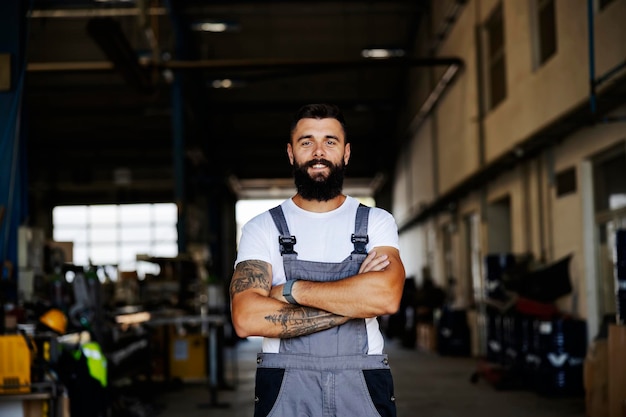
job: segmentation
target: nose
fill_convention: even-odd
[[[316,143],[315,148],[313,153],[314,157],[320,158],[324,156],[324,152],[323,143]]]

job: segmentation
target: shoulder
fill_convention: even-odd
[[[374,206],[369,206],[369,211],[368,218],[369,230],[377,232],[380,230],[385,230],[397,233],[397,225],[392,214],[386,210],[382,208]],[[356,213],[358,207],[361,203],[355,198],[349,197],[347,202],[350,204],[350,213]]]
[[[370,210],[371,215],[376,216],[382,218],[393,218],[392,214],[386,210],[382,208],[378,207],[371,207]]]
[[[271,227],[273,227],[274,223],[269,209],[256,215],[246,222],[242,227],[242,233],[244,234],[247,232],[253,231],[258,233],[261,230],[266,230]]]
[[[253,217],[242,226],[237,251],[237,257],[235,265],[243,261],[250,260],[258,260],[269,263],[272,263],[272,248],[276,245],[273,245],[276,234],[276,229],[269,210],[267,210]]]
[[[383,227],[392,227],[397,230],[397,225],[395,219],[391,213],[384,209],[376,207],[372,207],[370,210],[370,215],[369,220],[372,225],[380,225]]]
[[[368,222],[368,234],[370,238],[369,248],[385,246],[393,247],[399,250],[398,231],[397,223],[391,213],[384,209],[379,207],[370,207]]]
[[[256,215],[249,220],[244,224],[244,228],[245,227],[252,225],[259,225],[264,223],[268,221],[267,220],[271,218],[271,215],[269,210],[260,213]]]
[[[394,219],[390,212],[382,208],[374,206],[367,206],[369,209],[369,221],[394,221]],[[357,199],[349,196],[347,202],[350,204],[351,210],[356,211],[358,207],[361,203]]]

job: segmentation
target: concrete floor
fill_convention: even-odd
[[[426,416],[430,417],[495,416],[520,417],[524,416],[543,417],[585,417],[584,397],[545,397],[527,389],[509,390],[497,390],[483,378],[472,384],[471,377],[477,370],[478,359],[441,356],[436,353],[402,347],[399,341],[391,340],[386,345],[390,358],[396,392],[398,417]],[[145,414],[161,417],[253,417],[255,354],[260,349],[260,339],[253,338],[239,343],[230,353],[225,378],[232,382],[233,388],[215,391],[213,396],[205,383],[185,383],[177,388],[165,390],[157,396],[154,408]]]

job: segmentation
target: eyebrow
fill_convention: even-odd
[[[298,136],[300,137],[296,138],[296,141],[301,141],[299,140],[311,138],[314,136],[311,134],[305,134],[307,135]],[[329,138],[334,139],[339,141],[340,139],[339,137],[335,135],[328,134],[323,137],[327,139]]]

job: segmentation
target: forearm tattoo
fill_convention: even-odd
[[[347,322],[349,318],[327,312],[326,311],[308,307],[293,305],[287,305],[274,314],[266,316],[265,320],[282,326],[283,331],[279,335],[280,338],[287,338],[301,336],[310,334],[337,326]]]
[[[275,313],[265,316],[265,320],[282,327],[279,338],[287,338],[306,335],[338,326],[347,322],[349,318],[314,308],[289,304],[285,304],[285,306]],[[230,297],[252,288],[261,288],[269,293],[271,289],[271,278],[267,263],[261,261],[251,260],[238,263],[230,285]]]
[[[230,288],[230,293],[231,297],[236,294],[251,288],[260,288],[269,291],[271,286],[271,278],[269,275],[268,264],[261,261],[252,260],[242,262],[237,265],[235,273],[231,281]]]

